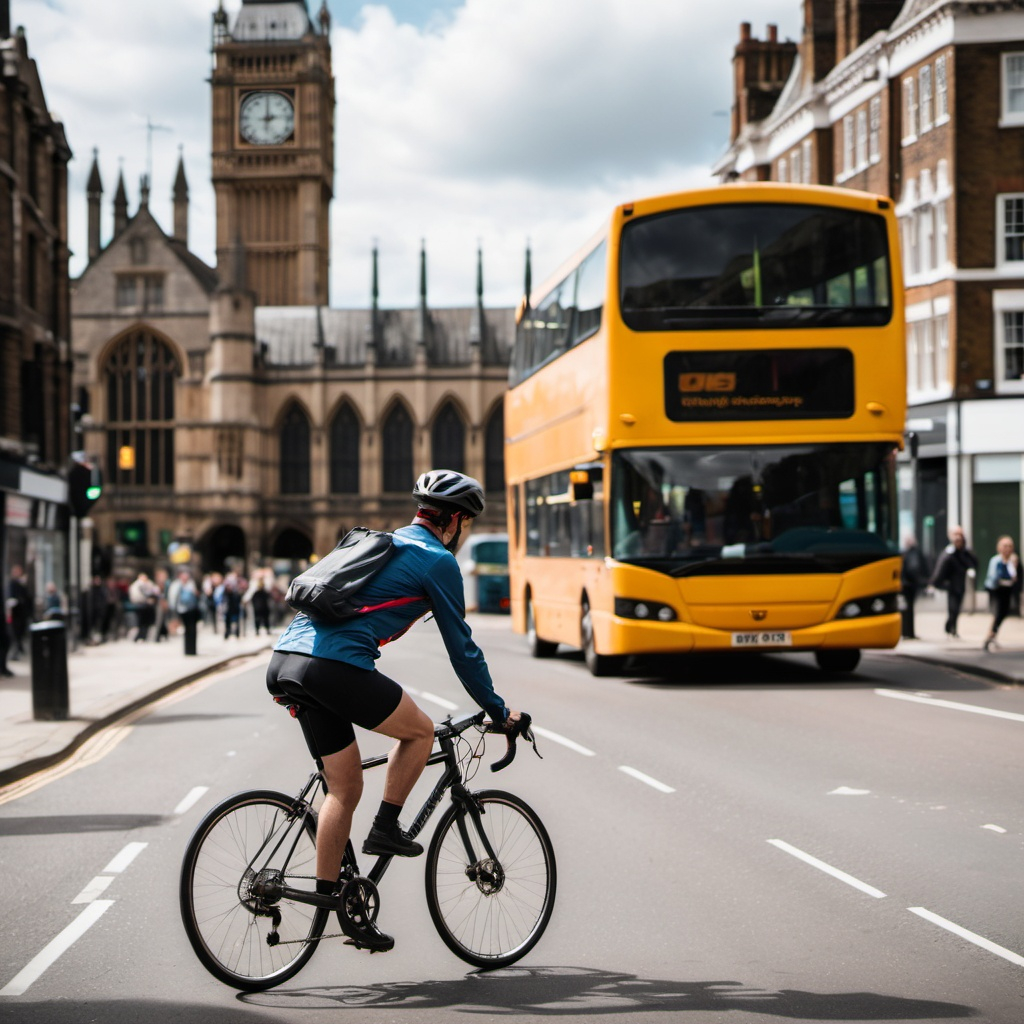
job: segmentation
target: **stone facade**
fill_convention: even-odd
[[[714,169],[723,179],[782,180],[835,185],[892,196],[900,222],[907,310],[908,432],[914,440],[903,457],[904,529],[918,533],[929,555],[942,546],[948,526],[961,521],[981,554],[989,554],[999,533],[1024,534],[1024,452],[1019,425],[1024,423],[1024,3],[1019,0],[907,0],[903,2],[804,0],[804,28],[792,70],[771,112],[759,119],[745,118],[737,95],[730,146]],[[743,25],[733,70],[751,48],[749,26]],[[772,31],[763,46],[784,47]]]

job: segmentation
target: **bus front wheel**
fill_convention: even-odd
[[[531,595],[527,600],[526,612],[527,630],[527,638],[530,655],[535,658],[549,658],[554,656],[557,650],[557,643],[541,639],[537,634],[534,604]]]
[[[819,667],[823,670],[829,672],[853,672],[857,667],[861,657],[859,649],[824,649],[815,652],[815,658]]]
[[[580,625],[581,643],[585,662],[592,675],[597,677],[620,674],[625,664],[625,657],[604,655],[597,653],[595,647],[593,624],[589,601],[584,597],[581,609],[581,621]]]

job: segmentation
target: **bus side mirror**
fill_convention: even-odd
[[[575,501],[592,500],[594,496],[594,485],[587,470],[575,470],[570,473],[570,494],[571,500]]]

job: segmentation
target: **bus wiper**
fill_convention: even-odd
[[[817,555],[805,552],[775,553],[761,551],[745,557],[711,557],[689,562],[670,571],[668,575],[677,578],[704,574],[741,575],[755,574],[760,570],[775,572],[782,570],[799,571],[809,564],[819,565],[823,562]],[[713,572],[707,573],[710,568]]]

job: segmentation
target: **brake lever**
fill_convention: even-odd
[[[515,758],[517,749],[516,744],[517,739],[520,735],[527,741],[531,743],[534,751],[539,758],[543,759],[538,750],[535,736],[532,730],[532,717],[523,711],[513,731],[507,731],[501,726],[492,726],[494,732],[505,732],[507,743],[506,754],[496,762],[491,764],[491,772],[497,772],[502,770],[512,763]]]

